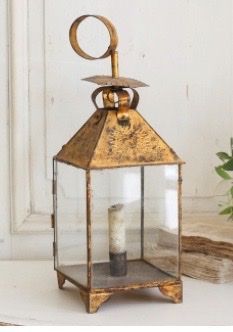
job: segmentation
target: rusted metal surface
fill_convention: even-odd
[[[68,275],[60,271],[61,268],[59,267],[57,268],[56,266],[55,271],[65,278],[65,280],[69,281],[70,282],[76,286],[81,290],[88,291],[90,291],[90,289],[78,282]]]
[[[94,288],[90,289],[80,284],[74,280],[69,276],[64,274],[57,271],[58,284],[60,289],[62,289],[66,280],[68,280],[79,288],[81,296],[85,304],[88,313],[92,313],[96,312],[101,305],[108,300],[110,296],[114,295],[115,293],[128,291],[141,289],[146,288],[153,288],[158,287],[163,295],[171,298],[174,303],[178,303],[182,302],[182,281],[168,276],[167,280],[159,280],[149,281],[141,284],[137,283],[123,286],[114,287],[98,288]]]
[[[87,223],[86,227],[87,247],[87,284],[89,289],[93,288],[92,287],[92,277],[93,273],[92,268],[92,233],[91,226],[92,228],[91,211],[91,202],[92,198],[91,187],[91,177],[90,172],[88,169],[86,172],[86,213]]]
[[[119,167],[155,165],[166,164],[178,164],[183,162],[176,154],[142,117],[137,111],[129,109],[128,113],[129,121],[128,125],[123,125],[119,124],[116,110],[108,111],[104,109],[98,109],[85,124],[62,149],[57,155],[56,159],[71,165],[85,169],[99,169]]]
[[[97,110],[91,117],[83,126],[71,139],[67,144],[63,146],[61,151],[57,154],[56,159],[62,162],[85,169],[88,169],[93,154],[104,124],[108,111]]]
[[[141,169],[141,223],[140,227],[141,227],[140,231],[141,235],[140,233],[141,240],[140,238],[141,244],[141,259],[145,258],[144,257],[144,190],[145,192],[144,187],[145,182],[144,179],[144,166],[142,166]]]
[[[69,33],[70,42],[73,49],[78,55],[86,59],[91,60],[102,59],[111,56],[111,62],[112,76],[99,75],[91,77],[86,78],[82,79],[99,85],[127,87],[135,88],[140,87],[145,87],[149,85],[134,79],[129,78],[119,77],[119,70],[118,51],[116,51],[117,46],[118,42],[118,38],[116,30],[113,24],[105,17],[97,15],[83,15],[75,20],[72,24]],[[105,25],[108,30],[110,38],[110,44],[108,48],[104,54],[99,57],[94,57],[86,53],[80,46],[78,40],[78,28],[81,22],[87,18],[91,18],[90,17],[94,18],[100,21]]]
[[[167,296],[172,299],[174,303],[181,303],[182,301],[182,293],[183,295],[182,288],[182,282],[180,281],[173,284],[166,284],[159,286],[159,288],[162,294],[166,296]]]
[[[86,54],[79,46],[77,38],[77,30],[80,23],[85,19],[89,17],[94,17],[104,23],[108,30],[110,35],[110,44],[108,50],[99,58],[104,58],[111,55],[112,65],[112,76],[97,76],[86,79],[93,82],[103,84],[109,85],[108,91],[101,88],[94,91],[92,95],[92,99],[97,109],[96,98],[99,92],[103,93],[104,109],[98,109],[93,115],[84,125],[62,149],[56,157],[57,160],[85,169],[98,169],[119,167],[182,163],[178,156],[174,152],[150,126],[136,110],[139,98],[138,93],[133,89],[134,97],[130,103],[128,92],[118,86],[141,86],[140,82],[130,79],[123,80],[119,83],[118,70],[117,35],[115,28],[109,20],[101,16],[89,15],[85,15],[76,19],[73,23],[70,29],[70,41],[73,48],[79,55],[87,59],[96,59]],[[118,103],[117,108],[114,99],[114,93],[118,96]],[[114,105],[113,109],[107,108]]]
[[[55,267],[57,273],[59,289],[63,287],[65,279],[79,287],[81,296],[86,305],[87,312],[93,313],[116,292],[148,288],[158,287],[163,295],[170,297],[176,303],[182,302],[182,290],[180,258],[179,259],[178,276],[174,277],[160,270],[156,275],[147,273],[135,282],[135,272],[130,273],[134,276],[117,283],[113,282],[106,287],[102,287],[102,273],[100,276],[101,282],[95,284],[93,272],[96,267],[92,258],[92,206],[91,170],[124,167],[141,166],[141,259],[133,260],[138,270],[142,270],[141,266],[142,262],[146,262],[143,258],[144,244],[144,167],[152,165],[166,165],[177,164],[179,171],[178,185],[179,243],[179,255],[181,255],[181,219],[182,215],[181,202],[181,166],[183,162],[177,155],[140,114],[137,110],[139,99],[139,93],[133,88],[147,86],[142,82],[129,78],[119,77],[117,45],[118,40],[116,31],[112,23],[102,16],[84,15],[75,20],[70,29],[70,41],[73,48],[78,54],[84,58],[92,60],[96,59],[83,51],[78,44],[77,31],[79,25],[86,17],[95,17],[105,24],[110,34],[110,44],[108,49],[100,58],[111,56],[112,76],[94,76],[83,79],[103,86],[93,91],[92,100],[96,108],[95,112],[72,138],[62,148],[54,158],[53,178],[54,214],[53,223],[54,227],[54,237],[55,249],[57,245],[57,206],[56,181],[57,171],[56,162],[59,161],[86,170],[86,215],[87,223],[86,227],[87,245],[87,267],[83,273],[87,278],[87,285],[82,285],[77,278],[76,272],[70,275],[64,266],[60,267],[57,261],[57,252],[54,257]],[[101,93],[102,95],[103,107],[97,105],[96,98]],[[102,271],[107,262],[102,262],[98,271]],[[129,93],[126,88],[130,88],[133,93],[131,101]]]
[[[120,90],[116,90],[116,94],[118,98],[117,103],[118,103],[117,116],[118,121],[121,126],[124,125],[128,125],[129,123],[129,113],[130,101],[130,97],[128,91],[121,89]]]
[[[100,306],[104,303],[111,297],[112,293],[109,292],[105,293],[106,292],[98,293],[86,292],[82,290],[80,290],[80,294],[83,301],[86,307],[87,312],[90,313],[96,313]]]
[[[112,89],[105,88],[101,88],[102,96],[104,107],[105,108],[109,109],[113,109],[115,105],[114,96],[114,91],[113,93]],[[96,103],[96,98],[99,92],[97,94],[93,93],[92,96],[92,100],[94,104],[95,105],[96,105],[98,109],[98,107]],[[99,90],[98,88],[97,90]]]
[[[98,15],[85,15],[78,17],[72,24],[70,28],[69,34],[71,46],[77,54],[86,59],[91,60],[102,59],[107,57],[111,55],[115,50],[117,46],[118,42],[118,38],[116,30],[113,24],[105,17]],[[81,22],[87,18],[91,18],[90,17],[94,18],[100,21],[105,25],[108,30],[110,38],[110,44],[108,48],[104,54],[99,57],[95,57],[91,56],[82,50],[80,46],[79,45],[77,35],[78,37],[78,28]]]
[[[168,285],[180,282],[180,278],[171,275],[159,269],[155,266],[149,262],[145,260],[141,260],[137,259],[133,260],[128,259],[127,261],[129,274],[128,274],[122,278],[116,278],[106,274],[107,269],[109,274],[109,262],[93,263],[93,266],[99,265],[102,270],[101,275],[97,276],[97,271],[95,270],[96,273],[92,276],[94,280],[93,281],[92,290],[84,283],[80,284],[79,275],[81,269],[82,273],[86,273],[86,264],[63,266],[58,267],[57,271],[65,277],[65,278],[78,287],[86,291],[97,292],[108,292],[106,291],[114,292],[144,288],[150,288],[157,287],[163,285]],[[137,269],[134,269],[134,274],[130,273],[132,272],[131,265],[137,266]],[[108,278],[108,285],[103,285]],[[152,269],[156,273],[152,274]],[[151,267],[149,271],[147,267]]]
[[[115,50],[111,52],[111,57],[112,73],[112,77],[116,79],[119,78],[119,70],[118,55],[118,51]]]
[[[133,88],[144,87],[148,87],[148,85],[147,84],[135,79],[131,78],[121,77],[115,78],[111,76],[101,75],[95,75],[97,76],[93,76],[82,79],[82,80],[97,84],[97,85],[106,86],[126,87]]]
[[[147,123],[137,111],[133,110],[128,110],[128,116],[129,120],[128,125],[121,125],[117,120],[117,111],[112,111],[108,112],[102,131],[88,167],[95,169],[134,166],[140,166],[164,164],[173,164],[182,162],[175,153]]]
[[[64,275],[57,271],[57,275],[58,285],[60,289],[62,289],[66,279],[65,279]]]
[[[110,88],[104,87],[100,87],[93,91],[92,95],[91,96],[92,101],[96,109],[101,109],[102,111],[102,107],[98,107],[97,100],[96,102],[97,96],[102,92],[102,96],[104,109],[109,111],[112,110],[118,110],[118,106],[116,109],[115,105],[119,102],[121,102],[121,95],[122,91],[126,92],[128,93],[127,89],[126,91],[120,88],[114,87],[108,87]],[[131,100],[129,100],[129,108],[132,109],[136,110],[139,102],[139,95],[137,91],[133,88],[126,88],[131,91],[133,95]],[[115,97],[119,98],[117,99],[117,101]],[[120,94],[120,99],[119,97]]]

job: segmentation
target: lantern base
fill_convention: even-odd
[[[118,288],[107,289],[94,289],[90,290],[78,284],[74,280],[69,277],[64,275],[57,270],[57,274],[58,284],[59,288],[62,289],[66,279],[80,288],[80,295],[86,307],[86,311],[89,313],[96,313],[100,306],[104,303],[115,293],[122,291],[126,291],[145,288],[153,288],[158,287],[161,293],[172,300],[175,303],[181,303],[182,301],[183,290],[182,285],[182,281],[177,279],[173,281],[154,281],[141,284],[130,285]]]

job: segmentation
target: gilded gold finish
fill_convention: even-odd
[[[114,92],[110,89],[106,89],[108,88],[103,89],[101,88],[103,100],[104,107],[107,108],[111,109],[114,108],[115,104],[114,99]],[[95,98],[93,97],[93,93],[92,95],[92,99],[94,103],[97,107],[98,108],[98,106],[96,104]]]
[[[65,280],[66,280],[64,275],[57,271],[57,275],[58,285],[60,289],[62,289],[65,282]]]
[[[117,46],[118,42],[118,38],[116,30],[112,23],[106,18],[102,16],[98,15],[83,15],[76,19],[72,24],[69,32],[70,42],[72,47],[77,54],[86,59],[93,60],[106,58],[114,52]],[[107,50],[102,56],[98,57],[94,57],[89,55],[85,52],[83,51],[79,45],[77,37],[78,33],[78,28],[81,22],[87,18],[91,17],[101,21],[107,28],[110,36],[110,44]]]
[[[121,77],[119,79],[119,68],[118,53],[116,50],[118,42],[118,38],[116,30],[113,24],[106,18],[102,16],[98,15],[83,15],[75,20],[72,24],[69,33],[70,42],[72,47],[77,54],[86,59],[91,60],[102,59],[111,56],[111,61],[112,75],[111,77],[102,75],[103,76],[95,76],[83,79],[100,85],[130,87],[134,88],[142,86],[147,86],[145,83],[132,79]],[[99,57],[94,57],[90,55],[83,51],[78,42],[78,37],[77,39],[78,32],[78,28],[81,22],[87,18],[91,17],[101,21],[105,25],[108,30],[110,38],[110,44],[108,48],[104,54]]]
[[[119,79],[119,69],[118,56],[118,52],[114,50],[114,51],[111,52],[111,57],[112,73],[112,77],[117,79],[118,77]]]
[[[133,88],[144,87],[148,87],[148,85],[138,80],[133,79],[131,78],[127,78],[123,77],[115,78],[111,76],[101,75],[96,75],[91,77],[90,77],[82,79],[82,80],[90,82],[98,85],[105,86],[110,86],[128,88]]]
[[[171,284],[166,285],[166,284],[159,286],[159,288],[162,294],[169,297],[173,300],[174,303],[181,303],[182,301],[182,281]]]
[[[93,102],[97,110],[93,115],[62,149],[57,155],[56,159],[84,169],[98,169],[141,165],[176,164],[182,163],[181,159],[174,152],[149,125],[136,110],[139,98],[138,93],[131,87],[145,86],[145,84],[136,80],[118,77],[118,54],[116,50],[118,40],[116,31],[113,25],[106,19],[101,16],[85,15],[75,20],[70,29],[70,41],[73,48],[79,55],[87,59],[94,59],[80,49],[77,39],[77,29],[80,23],[89,16],[94,17],[102,21],[108,29],[110,36],[110,45],[107,51],[99,58],[104,58],[111,55],[112,65],[112,77],[108,76],[96,76],[84,79],[88,81],[107,86],[95,90],[92,95]],[[104,108],[99,107],[96,102],[96,97],[101,92],[103,97]],[[127,91],[122,88],[130,87],[133,92],[133,98],[131,102],[129,100],[129,95]],[[117,103],[114,96],[118,97]]]
[[[62,289],[66,279],[78,287],[79,287],[81,296],[86,306],[87,312],[93,313],[116,292],[158,287],[163,295],[170,297],[176,303],[180,303],[182,299],[182,289],[180,260],[181,250],[181,226],[179,222],[179,263],[177,277],[172,276],[160,270],[154,274],[154,269],[151,279],[146,273],[146,278],[136,282],[133,278],[121,283],[108,283],[108,287],[96,287],[97,283],[93,272],[96,266],[93,262],[92,211],[92,195],[91,178],[92,170],[99,170],[111,168],[141,166],[141,228],[140,233],[141,249],[140,258],[128,262],[140,269],[145,263],[149,264],[144,256],[145,241],[144,234],[144,172],[146,166],[155,165],[177,165],[179,174],[178,183],[178,212],[180,221],[182,216],[181,201],[181,186],[182,182],[181,169],[183,162],[171,148],[147,122],[137,110],[139,99],[139,93],[133,88],[148,86],[144,83],[130,78],[119,77],[118,58],[118,53],[116,49],[118,41],[116,30],[110,21],[102,16],[94,15],[84,15],[75,20],[70,29],[70,43],[77,54],[86,59],[92,60],[96,59],[86,53],[80,48],[77,37],[77,30],[80,23],[88,17],[93,17],[104,23],[110,33],[110,44],[106,52],[97,59],[101,59],[111,56],[112,76],[95,76],[84,79],[102,86],[92,93],[92,100],[96,109],[94,113],[70,140],[62,148],[54,158],[53,171],[53,201],[54,213],[51,218],[54,229],[54,267],[57,272],[58,286]],[[86,170],[86,245],[87,261],[83,266],[87,273],[86,278],[87,282],[84,286],[76,276],[76,269],[70,275],[65,266],[59,265],[57,250],[57,184],[56,180],[57,174],[57,161]],[[103,105],[97,105],[97,97],[101,93]],[[97,264],[106,264],[105,261]],[[102,269],[103,265],[97,267]],[[157,267],[152,265],[153,269]]]
[[[97,169],[132,166],[139,166],[167,164],[178,164],[183,162],[168,145],[151,127],[136,110],[129,109],[128,114],[130,122],[127,126],[118,124],[117,114],[117,110],[108,111],[107,109],[98,109],[75,135],[71,139],[67,144],[63,146],[61,151],[57,154],[56,159],[59,161],[71,164],[71,165],[85,169]]]
[[[124,291],[136,290],[144,288],[153,288],[158,287],[162,294],[172,299],[174,303],[182,303],[182,281],[171,277],[166,280],[160,281],[158,280],[150,281],[140,284],[131,284],[123,286],[114,287],[98,288],[93,288],[85,287],[73,280],[69,277],[57,271],[58,284],[60,289],[62,289],[66,279],[78,287],[79,287],[81,297],[86,307],[87,313],[95,313],[100,307],[104,303],[113,295],[116,293]]]
[[[116,94],[118,98],[118,102],[117,100],[118,105],[118,109],[116,114],[117,116],[118,122],[122,125],[129,125],[129,114],[130,100],[129,93],[125,90],[116,90]]]
[[[86,227],[87,245],[87,280],[88,288],[92,288],[92,277],[93,273],[92,268],[93,268],[92,261],[92,248],[91,243],[92,245],[92,240],[91,221],[92,223],[91,216],[91,200],[92,196],[91,189],[91,177],[90,172],[88,169],[86,172],[86,213],[87,223]]]
[[[102,93],[104,108],[104,109],[111,110],[118,110],[119,108],[120,107],[115,107],[117,103],[122,102],[121,99],[119,102],[119,95],[122,91],[124,92],[128,91],[120,88],[114,87],[108,87],[110,88],[104,87],[100,87],[93,91],[93,92],[91,96],[92,101],[96,109],[101,109],[102,111],[102,108],[98,107],[98,105],[96,101],[97,97],[100,93]],[[135,109],[136,111],[139,101],[139,95],[137,91],[135,89],[131,88],[126,88],[129,89],[133,94],[133,95],[132,99],[129,104],[129,108],[131,109]],[[115,100],[115,96],[118,96],[118,100],[116,102]]]
[[[106,292],[98,293],[94,293],[86,291],[80,290],[80,294],[83,301],[86,307],[87,312],[90,313],[96,313],[97,311],[103,303],[104,303],[111,297],[112,293]]]

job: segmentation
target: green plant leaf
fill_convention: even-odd
[[[230,140],[231,149],[232,157],[233,155],[233,138],[232,136]]]
[[[222,167],[222,165],[215,167],[215,169],[218,175],[224,179],[231,179],[231,177]]]
[[[222,215],[232,214],[233,212],[233,206],[228,206],[230,207],[225,208],[221,211],[220,212],[219,214]]]
[[[232,186],[230,190],[231,196],[233,199],[233,188]]]
[[[232,158],[224,164],[222,166],[223,169],[229,171],[233,171],[233,158]]]
[[[223,161],[231,159],[231,155],[230,157],[226,152],[219,152],[216,154],[219,158],[219,159]]]

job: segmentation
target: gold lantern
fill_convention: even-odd
[[[110,34],[110,44],[107,50],[100,58],[111,56],[112,76],[95,76],[83,79],[100,85],[91,95],[96,111],[78,131],[62,148],[53,159],[53,192],[54,212],[52,216],[52,222],[54,229],[54,267],[57,273],[59,288],[63,288],[66,279],[79,287],[81,296],[86,305],[87,312],[93,313],[115,293],[144,288],[158,287],[161,293],[178,303],[182,301],[181,258],[181,166],[183,162],[146,121],[137,110],[139,95],[135,88],[148,86],[142,82],[128,78],[120,77],[118,73],[117,33],[111,22],[102,16],[84,15],[75,20],[70,29],[70,41],[75,52],[85,59],[95,59],[80,48],[77,37],[79,24],[86,18],[91,16],[103,22]],[[100,107],[97,102],[98,96],[102,97]]]

